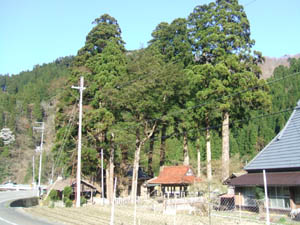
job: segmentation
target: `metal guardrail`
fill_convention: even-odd
[[[0,185],[0,191],[13,190],[31,190],[35,188],[31,185],[15,184],[17,185]]]

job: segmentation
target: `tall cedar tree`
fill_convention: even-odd
[[[112,92],[107,95],[115,105],[122,109],[123,118],[128,124],[132,124],[126,129],[133,131],[135,135],[136,142],[133,166],[132,183],[132,192],[131,190],[132,199],[134,199],[137,193],[137,187],[138,171],[139,167],[141,150],[147,140],[152,136],[161,120],[165,121],[164,115],[167,107],[171,107],[170,103],[176,95],[176,86],[180,86],[182,79],[181,67],[164,62],[163,57],[159,52],[156,47],[152,46],[151,47],[130,53],[128,64],[128,77],[119,85],[120,89],[119,91],[114,93]]]
[[[105,150],[105,154],[107,173],[107,196],[110,201],[112,199],[113,189],[114,165],[115,148],[114,141],[114,133],[110,131],[110,127],[116,122],[115,113],[115,109],[110,107],[104,100],[103,89],[109,87],[113,87],[117,80],[126,75],[126,61],[124,43],[121,37],[121,31],[116,19],[106,14],[105,14],[93,21],[94,26],[87,36],[85,44],[79,51],[75,59],[72,75],[67,84],[76,84],[80,76],[84,76],[86,89],[84,92],[84,97],[83,102],[84,106],[83,129],[83,168],[91,168],[91,170],[82,170],[86,175],[95,174],[100,165],[99,161],[100,157],[101,147]],[[76,103],[74,97],[79,94],[72,90],[68,90],[63,97],[69,101],[64,107],[64,114],[67,110],[67,105]],[[70,151],[70,149],[65,148],[64,151]]]
[[[225,179],[229,176],[229,115],[233,118],[242,118],[248,113],[250,109],[257,109],[270,105],[270,99],[266,92],[266,83],[258,78],[260,71],[257,65],[262,59],[260,53],[255,52],[252,54],[251,49],[255,42],[250,37],[250,26],[245,12],[243,6],[239,5],[238,0],[218,0],[210,4],[195,7],[194,11],[190,14],[189,19],[190,37],[197,64],[210,64],[223,70],[216,79],[216,89],[213,90],[217,100],[223,96],[221,101],[216,102],[215,107],[221,112],[222,126],[222,178]],[[242,94],[234,95],[232,94],[243,91]]]
[[[183,18],[177,18],[169,24],[165,22],[160,23],[152,33],[153,39],[149,42],[151,47],[157,48],[166,63],[176,65],[180,65],[183,69],[192,62],[192,54],[190,42],[188,38],[187,20]],[[165,157],[167,133],[166,132],[168,127],[172,124],[177,132],[183,133],[184,138],[183,153],[183,161],[185,165],[189,165],[188,142],[188,131],[190,127],[189,121],[187,120],[188,114],[180,113],[177,112],[185,108],[185,103],[187,100],[188,93],[187,84],[181,75],[181,85],[175,87],[177,90],[172,98],[165,102],[165,106],[163,113],[163,120],[160,120],[159,125],[161,131],[160,160],[160,166],[163,166],[165,161]],[[170,82],[168,86],[171,86]]]

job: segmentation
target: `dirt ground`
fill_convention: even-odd
[[[36,207],[23,209],[27,212],[35,216],[44,217],[51,221],[60,222],[64,224],[77,225],[105,225],[110,224],[111,212],[111,208],[108,206],[87,206],[79,208],[64,208],[60,207],[50,208],[47,206],[38,206]],[[243,221],[240,223],[239,219],[217,217],[213,216],[211,218],[211,223],[209,223],[209,218],[206,216],[194,215],[190,215],[187,213],[178,213],[175,215],[165,215],[148,207],[138,207],[136,218],[136,225],[185,225],[204,225],[208,224],[217,225],[237,224],[250,225],[264,224],[264,222],[258,223],[260,222]],[[116,206],[114,215],[114,225],[121,225],[134,224],[134,206],[122,206]]]

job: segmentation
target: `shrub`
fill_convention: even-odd
[[[50,200],[54,202],[58,200],[59,199],[58,192],[55,190],[51,190],[49,194],[49,196]]]
[[[284,224],[286,223],[286,219],[283,217],[282,216],[279,220],[279,223]]]
[[[81,206],[87,203],[87,199],[85,197],[81,197],[80,200],[80,204]]]
[[[70,186],[66,186],[63,191],[63,195],[64,197],[63,201],[65,202],[65,200],[70,199],[70,195],[72,194],[72,188]]]
[[[73,203],[72,200],[68,199],[66,199],[65,203],[65,207],[69,207],[68,208],[72,207]]]

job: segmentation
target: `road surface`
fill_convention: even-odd
[[[45,220],[39,219],[31,216],[21,211],[20,208],[14,208],[10,207],[10,203],[14,200],[33,197],[36,196],[33,191],[9,191],[7,192],[0,192],[0,225],[56,225],[58,224],[48,222]]]

